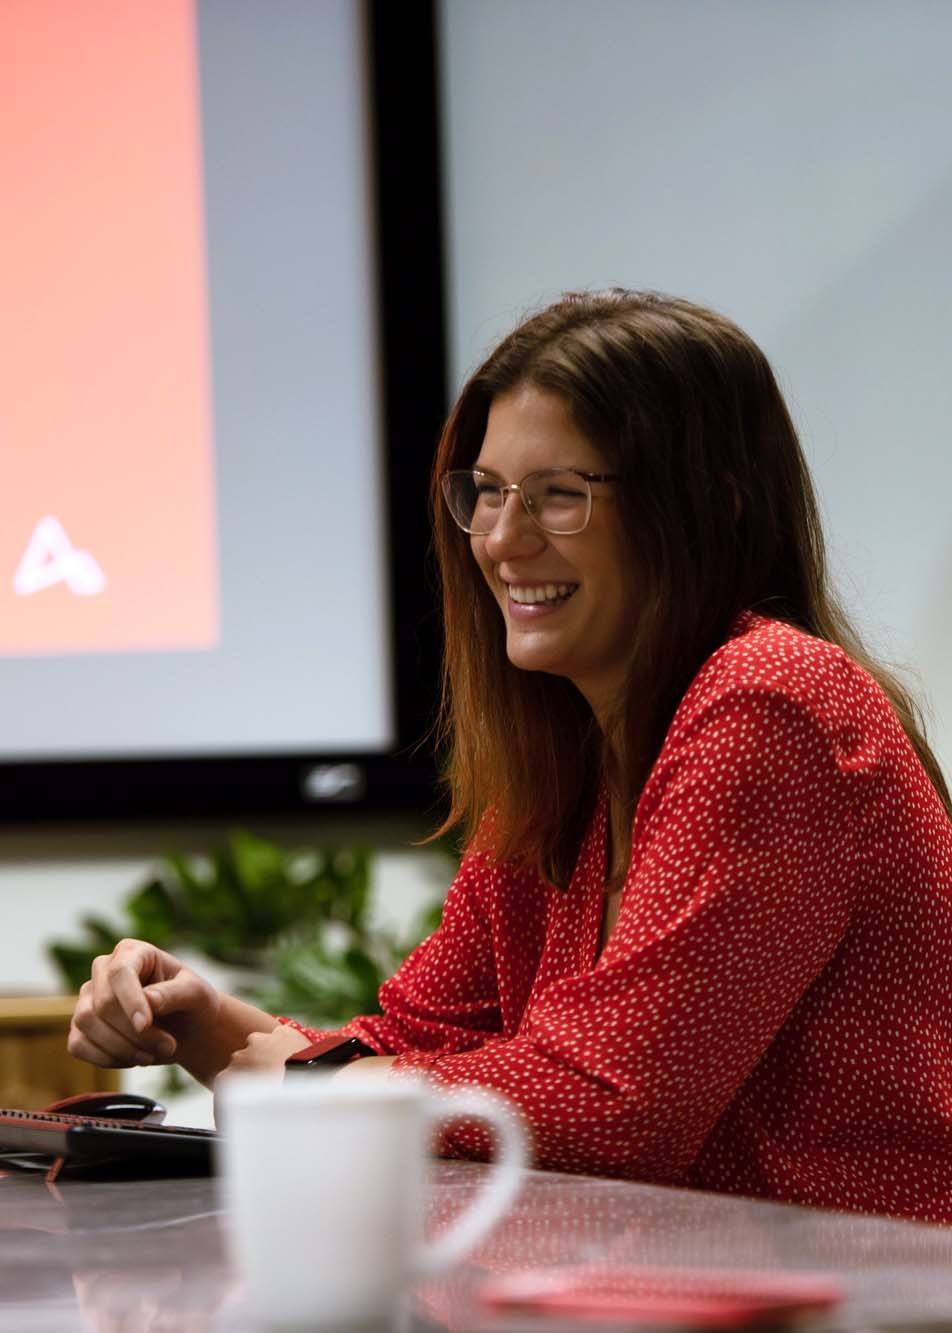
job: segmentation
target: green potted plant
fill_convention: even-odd
[[[434,903],[421,913],[403,937],[373,925],[369,917],[371,854],[366,847],[287,849],[247,831],[235,831],[220,848],[202,856],[166,855],[145,882],[132,890],[123,905],[123,921],[114,923],[92,914],[81,919],[79,938],[49,942],[48,954],[69,991],[77,991],[89,976],[94,957],[112,950],[122,937],[143,938],[166,950],[204,958],[227,971],[229,989],[265,1009],[319,1027],[335,1027],[357,1012],[376,1012],[378,987],[414,946],[437,926],[442,904]]]

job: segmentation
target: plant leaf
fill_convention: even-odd
[[[70,993],[77,993],[85,982],[90,978],[92,963],[98,951],[81,946],[71,945],[67,943],[54,941],[47,945],[47,955],[58,971],[65,984],[66,990]]]

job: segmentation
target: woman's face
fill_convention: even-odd
[[[592,482],[592,516],[583,532],[557,536],[542,531],[526,512],[518,493],[509,493],[494,528],[487,535],[470,537],[473,554],[500,608],[505,623],[508,658],[517,667],[567,677],[578,687],[602,722],[623,683],[635,616],[633,573],[622,536],[613,483]],[[499,478],[502,484],[520,482],[528,473],[549,468],[570,468],[597,474],[612,471],[605,457],[575,424],[563,397],[527,384],[493,399],[483,442],[474,466]],[[542,597],[546,590],[569,590],[563,595],[528,604],[515,598]]]

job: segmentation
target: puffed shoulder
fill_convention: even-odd
[[[787,623],[747,612],[736,621],[730,638],[704,663],[686,694],[681,706],[689,713],[706,709],[723,696],[743,694],[783,699],[812,715],[818,722],[835,730],[869,724],[899,726],[890,702],[876,681],[839,646],[817,638]]]
[[[878,777],[901,767],[915,754],[888,697],[873,677],[838,647],[782,622],[746,613],[734,624],[731,637],[703,664],[675,712],[653,775],[668,774],[671,764],[681,762],[699,746],[708,747],[715,741],[726,762],[744,739],[745,769],[769,767],[767,751],[785,754],[788,763],[803,763],[796,753],[802,736],[812,736],[811,750],[819,766],[830,775],[835,770],[865,788]]]

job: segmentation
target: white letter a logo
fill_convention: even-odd
[[[90,553],[73,547],[61,523],[53,515],[39,519],[14,576],[14,593],[25,598],[60,582],[65,582],[72,593],[78,596],[96,596],[104,590],[107,580],[100,566]]]

